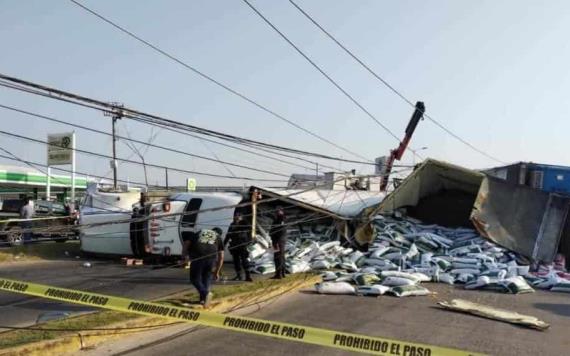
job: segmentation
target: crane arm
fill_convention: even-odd
[[[385,169],[382,176],[381,180],[380,191],[386,191],[388,185],[388,181],[394,162],[401,159],[410,142],[414,132],[419,122],[423,117],[425,110],[425,106],[423,102],[418,101],[415,106],[414,112],[406,128],[405,132],[405,136],[396,149],[390,151],[390,155],[387,160],[385,165]]]

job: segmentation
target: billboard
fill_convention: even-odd
[[[48,134],[47,140],[48,144],[47,151],[47,165],[50,166],[72,164],[73,160],[73,153],[75,146],[75,137],[74,133],[62,133],[60,134]]]

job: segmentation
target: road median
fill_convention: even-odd
[[[174,324],[161,318],[141,316],[134,314],[111,311],[103,311],[50,322],[36,326],[39,330],[11,330],[0,334],[0,355],[24,355],[64,354],[92,348],[106,341],[126,335]],[[295,290],[313,285],[319,278],[311,274],[297,274],[280,281],[268,280],[260,280],[253,283],[249,283],[226,285],[217,285],[211,311],[220,312],[232,312],[240,308],[263,302]],[[186,292],[172,295],[157,302],[167,305],[190,307],[194,306],[195,294]],[[195,306],[198,311],[202,307]]]

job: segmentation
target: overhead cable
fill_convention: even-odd
[[[247,5],[269,26],[304,58],[334,86],[343,94],[355,105],[398,142],[400,142],[400,138],[385,125],[381,122],[367,109],[338,83],[296,45],[255,7],[247,0],[241,0]],[[414,155],[421,159],[421,157],[412,150],[407,148]]]
[[[314,168],[285,160],[242,148],[213,140],[205,137],[202,137],[186,132],[179,131],[174,129],[153,124],[153,126],[179,134],[188,136],[200,140],[202,140],[219,145],[233,149],[269,159],[296,167],[307,169],[312,169]],[[0,107],[9,110],[30,116],[35,117],[73,127],[98,133],[104,133],[108,135],[108,133],[88,127],[72,123],[68,121],[61,120],[56,118],[32,112],[11,106],[0,104]],[[289,157],[302,160],[316,165],[316,162],[310,161],[299,157],[289,156]],[[269,153],[277,154],[276,153],[269,151]],[[144,145],[149,145],[145,141]],[[329,166],[321,165],[325,168]]]
[[[183,151],[135,139],[119,135],[115,135],[116,139],[127,141],[171,152],[192,157],[215,162],[236,167],[258,172],[286,177],[289,175],[274,172],[234,163],[221,160],[218,158],[212,158]],[[75,124],[68,122],[44,115],[16,108],[11,106],[0,104],[0,108],[2,108],[38,118],[67,125],[73,127],[107,136],[114,137],[111,133],[81,125]]]
[[[304,58],[331,83],[362,111],[381,127],[390,135],[399,142],[400,138],[381,122],[368,110],[361,104],[339,84],[328,74],[307,55],[296,45],[281,31],[270,21],[255,7],[247,0],[241,0],[249,7],[269,26]]]
[[[123,117],[151,124],[158,124],[217,138],[252,147],[262,147],[278,151],[283,151],[295,154],[317,157],[323,159],[358,164],[375,165],[374,162],[353,160],[324,154],[271,144],[264,142],[245,138],[209,129],[207,129],[155,115],[146,113],[130,108],[90,98],[73,93],[49,87],[3,74],[0,74],[0,85],[8,88],[46,97],[51,99],[58,100],[101,111],[110,114],[116,114],[119,110]]]
[[[347,53],[351,57],[391,91],[412,107],[415,108],[415,104],[373,70],[362,60],[358,57],[321,25],[311,16],[297,4],[293,0],[289,0],[290,3],[306,17],[328,37]],[[424,116],[434,124],[459,141],[475,151],[494,161],[504,164],[506,162],[499,159],[477,147],[470,143],[453,132],[426,112],[423,112]]]
[[[236,177],[211,173],[187,170],[185,169],[155,164],[146,163],[147,166],[155,168],[166,169],[177,172],[218,178],[235,179],[252,181],[281,182],[288,181],[286,180],[268,179],[249,177]],[[33,138],[0,130],[0,134],[41,144],[48,145],[53,145],[46,141]],[[108,155],[75,148],[75,152],[108,159],[113,159],[113,157]],[[116,158],[116,160],[132,164],[141,165],[144,163],[123,158]],[[284,177],[288,177],[287,175],[283,175]]]
[[[367,158],[344,147],[288,119],[256,101],[216,79],[208,75],[194,67],[146,40],[130,31],[99,13],[89,8],[83,4],[75,0],[69,0],[69,1],[88,12],[134,39],[196,74],[205,79],[253,105],[271,115],[308,134],[353,156],[366,160]]]

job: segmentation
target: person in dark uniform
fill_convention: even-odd
[[[204,307],[208,307],[212,297],[210,290],[212,278],[218,281],[223,263],[224,255],[224,246],[221,237],[223,231],[217,227],[212,229],[203,229],[194,233],[185,234],[184,247],[183,251],[185,259],[190,261],[190,281],[197,290],[200,298],[200,302]]]
[[[276,211],[272,226],[270,232],[270,234],[274,251],[275,275],[271,279],[281,279],[285,277],[285,247],[287,239],[287,227],[285,221],[286,219],[284,211],[282,208],[278,208]]]
[[[130,242],[131,248],[133,255],[137,258],[141,258],[146,257],[145,242],[145,220],[137,220],[147,216],[150,205],[147,206],[148,198],[145,192],[141,192],[139,202],[133,206],[132,217],[134,221],[130,223]]]
[[[234,215],[234,221],[229,227],[228,231],[224,240],[224,246],[229,245],[229,249],[232,256],[236,275],[233,280],[238,281],[243,280],[241,269],[243,269],[245,273],[245,280],[250,282],[253,281],[250,274],[248,262],[249,253],[247,248],[251,242],[250,234],[251,230],[243,217],[239,212]]]

